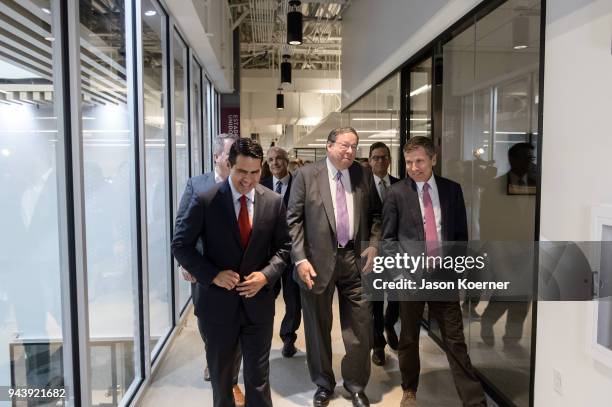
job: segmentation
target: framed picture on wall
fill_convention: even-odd
[[[597,298],[589,303],[588,318],[590,324],[587,345],[592,356],[600,362],[612,368],[612,206],[597,206],[592,209],[591,216],[591,240],[593,240],[593,256],[594,270],[598,271],[595,293]]]

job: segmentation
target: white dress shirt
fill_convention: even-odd
[[[376,174],[373,174],[374,179],[376,188],[380,199],[383,201],[381,180],[385,180],[387,190],[391,185],[390,180],[390,178],[388,172],[383,178],[378,177]]]
[[[231,189],[236,217],[238,219],[240,211],[241,206],[240,199],[242,194],[237,191],[233,184],[233,183],[230,177],[229,184]],[[254,206],[254,202],[255,192],[253,188],[250,192],[246,194],[247,202],[247,208],[251,225],[253,225]]]
[[[438,191],[436,182],[433,174],[427,182],[430,185],[429,194],[432,201],[433,208],[436,221],[436,226],[438,241],[442,241],[441,213],[441,209]],[[423,200],[423,187],[426,182],[416,182],[418,191],[419,202],[424,225],[425,219],[425,210]]]
[[[345,191],[349,221],[349,238],[350,240],[354,239],[354,207],[352,187],[350,179],[350,175],[348,169],[346,169],[341,171],[342,175],[342,181]],[[338,171],[327,157],[326,162],[328,170],[328,175],[335,219],[337,219],[336,188],[336,175]]]
[[[282,185],[281,190],[281,195],[284,199],[285,194],[287,190],[290,177],[290,173],[287,173],[286,176],[279,180],[279,179],[274,176],[273,175],[272,182],[273,191],[276,191],[278,181],[279,182],[280,181]]]

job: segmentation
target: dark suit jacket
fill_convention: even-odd
[[[309,260],[317,274],[312,292],[316,294],[322,293],[330,282],[335,267],[337,248],[336,223],[330,189],[326,158],[313,164],[300,168],[294,177],[288,206],[287,219],[293,244],[291,258],[294,264],[301,259]],[[373,181],[370,170],[362,168],[357,162],[348,167],[353,191],[354,215],[354,241],[359,255],[364,248],[361,243],[369,241],[371,246],[376,246],[380,237],[380,225],[381,203]],[[293,276],[303,289],[307,288],[298,276]]]
[[[290,178],[287,186],[287,190],[283,198],[283,201],[285,205],[286,208],[288,205],[290,194],[293,178],[293,177],[290,172],[289,174]],[[261,180],[260,183],[274,192],[273,178],[272,176]]]
[[[253,226],[248,246],[244,251],[240,243],[239,230],[234,208],[229,179],[202,192],[189,190],[191,196],[186,208],[182,208],[177,216],[174,238],[172,242],[172,252],[180,264],[194,276],[202,287],[195,308],[195,315],[210,322],[225,324],[237,322],[240,302],[244,303],[244,309],[251,322],[255,324],[272,322],[274,315],[274,297],[271,288],[286,266],[290,248],[285,209],[279,196],[260,185],[255,186]],[[255,271],[261,271],[266,277],[269,283],[252,298],[247,299],[239,296],[236,290],[229,291],[215,285],[211,282],[221,270],[232,270],[240,274],[241,278]],[[195,247],[199,238],[203,243],[203,255]]]
[[[392,185],[387,191],[383,206],[382,241],[425,241],[425,236],[416,183],[408,178]],[[468,241],[468,234],[466,212],[461,186],[457,183],[443,177],[435,176],[441,208],[442,241]]]

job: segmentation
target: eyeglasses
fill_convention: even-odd
[[[344,143],[334,142],[335,145],[336,143],[341,151],[346,151],[350,148],[354,151],[356,151],[358,147],[358,145],[356,144],[352,144]]]

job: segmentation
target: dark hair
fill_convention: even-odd
[[[508,151],[508,155],[509,159],[513,159],[523,157],[521,156],[525,153],[529,154],[536,148],[531,144],[527,142],[520,142],[522,143],[517,143],[512,146]]]
[[[404,147],[404,153],[409,153],[419,148],[423,148],[431,159],[436,153],[434,144],[431,138],[423,136],[415,136],[408,139]]]
[[[328,143],[332,143],[336,141],[337,136],[341,134],[350,133],[354,134],[357,138],[357,141],[359,141],[359,137],[356,130],[354,128],[350,127],[340,127],[332,130],[329,134],[327,140]]]
[[[236,164],[237,155],[241,155],[258,159],[263,162],[263,151],[261,145],[255,141],[249,138],[238,138],[232,145],[230,149],[228,158],[231,168]]]
[[[389,157],[391,156],[391,153],[389,147],[383,142],[375,142],[370,146],[369,153],[369,157],[373,156],[372,155],[373,150],[381,148],[385,148]]]

